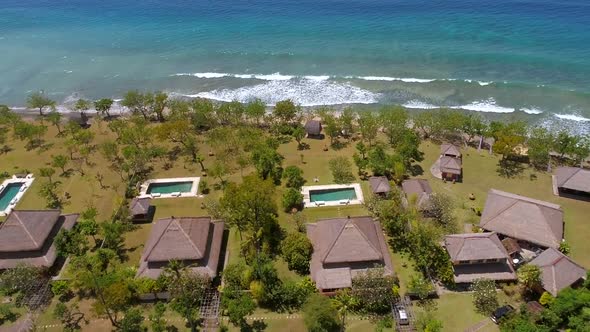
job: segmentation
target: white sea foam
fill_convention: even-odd
[[[381,76],[345,76],[345,78],[350,79],[356,79],[370,81],[402,81],[408,83],[427,83],[435,81],[437,79],[431,79],[409,78],[401,78],[397,77]]]
[[[259,74],[253,75],[254,78],[262,80],[275,81],[279,81],[290,80],[295,77],[291,75],[283,75],[277,72],[278,73],[269,74],[263,75],[265,74]]]
[[[589,122],[590,120],[590,119],[579,115],[571,114],[557,114],[557,113],[553,115],[559,119],[568,120],[579,122]]]
[[[222,89],[186,95],[188,97],[197,97],[229,102],[235,100],[246,102],[258,98],[268,105],[273,105],[282,100],[289,99],[302,106],[334,105],[341,104],[368,104],[377,103],[381,95],[376,93],[346,84],[322,80],[304,80],[280,80],[270,81],[266,83],[234,89]]]
[[[544,113],[542,112],[544,111],[534,107],[528,107],[530,108],[522,108],[521,110],[526,113],[529,114],[536,115]]]
[[[432,109],[441,108],[438,106],[434,105],[415,100],[412,100],[401,105],[404,107],[414,109]]]
[[[451,107],[457,109],[462,109],[480,112],[497,113],[511,113],[515,111],[514,108],[505,107],[497,105],[496,101],[492,98],[489,98],[488,100],[473,102],[469,104],[465,105]]]
[[[203,73],[179,73],[172,75],[175,76],[190,76],[200,78],[218,78],[227,77],[231,76],[231,74],[223,73],[205,72]]]

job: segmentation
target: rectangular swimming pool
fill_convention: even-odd
[[[10,203],[16,196],[24,185],[24,182],[19,182],[15,183],[11,183],[7,184],[5,188],[0,192],[0,211],[4,211],[10,204]]]
[[[322,201],[327,202],[331,201],[350,200],[356,200],[357,196],[354,188],[338,188],[336,189],[328,189],[314,190],[310,190],[309,195],[310,193],[310,202]]]
[[[182,193],[187,193],[191,192],[191,189],[193,185],[193,181],[186,181],[184,182],[162,182],[150,183],[147,190],[147,194],[168,194],[177,192]]]

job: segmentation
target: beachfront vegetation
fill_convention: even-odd
[[[53,112],[38,120],[23,120],[5,107],[0,107],[0,131],[8,148],[3,171],[14,173],[26,170],[36,174],[35,189],[26,195],[18,208],[58,207],[67,212],[84,212],[74,230],[60,232],[55,241],[60,255],[71,257],[64,273],[69,282],[67,292],[56,291],[50,314],[40,317],[41,323],[60,322],[71,328],[89,328],[83,322],[96,316],[107,319],[114,329],[124,330],[150,324],[154,331],[166,328],[162,317],[182,317],[191,329],[196,328],[204,291],[215,281],[201,278],[177,263],[171,264],[165,276],[155,281],[134,278],[140,255],[152,224],[131,224],[127,211],[127,201],[137,195],[138,184],[154,176],[183,176],[196,173],[202,174],[200,189],[206,198],[161,199],[154,202],[157,217],[208,215],[225,220],[230,230],[228,237],[229,258],[223,272],[222,307],[233,327],[246,329],[258,326],[245,318],[265,310],[277,315],[284,312],[301,313],[299,329],[305,324],[309,330],[354,329],[350,317],[371,317],[375,321],[392,313],[389,304],[410,289],[424,303],[418,323],[424,330],[463,329],[483,318],[471,304],[471,294],[447,294],[434,301],[426,301],[433,288],[431,279],[452,288],[453,272],[447,253],[439,244],[443,235],[461,231],[465,223],[473,224],[488,189],[493,186],[513,186],[514,192],[546,199],[539,191],[550,191],[548,175],[529,169],[527,163],[541,171],[558,164],[579,165],[588,148],[588,140],[560,132],[554,136],[540,129],[531,130],[522,122],[489,122],[479,116],[450,110],[425,111],[411,116],[401,107],[389,107],[378,113],[344,110],[339,114],[326,107],[309,116],[291,101],[279,102],[270,114],[259,100],[244,105],[237,102],[217,104],[207,100],[169,100],[164,93],[127,92],[122,103],[132,112],[127,116],[111,116],[112,99],[94,101],[97,114],[89,130]],[[371,273],[354,278],[351,292],[339,292],[334,301],[316,295],[315,284],[307,277],[312,246],[304,232],[306,223],[329,217],[369,214],[378,218],[396,258],[394,269],[399,276],[388,278]],[[414,176],[429,177],[428,168],[438,156],[438,143],[448,140],[466,147],[464,184],[432,182],[435,194],[428,214],[419,213],[411,199],[407,208],[397,187],[385,198],[372,198],[367,190],[365,206],[322,207],[302,210],[301,186],[313,178],[320,184],[358,182],[370,175],[385,175],[395,184]],[[584,206],[574,201],[566,206],[566,229],[577,229],[577,236],[566,233],[572,254],[587,266],[587,246],[582,238],[586,231]],[[321,117],[326,140],[306,139],[301,125],[305,117]],[[172,297],[169,303],[140,307],[139,294],[169,291]],[[489,296],[475,302],[486,304],[477,310],[486,313],[493,309],[489,287],[477,292]],[[451,312],[460,309],[469,314],[463,322]],[[535,174],[543,179],[536,181],[527,174]],[[575,324],[574,318],[558,326]],[[76,109],[86,112],[89,103]],[[202,191],[207,181],[211,190]],[[475,201],[465,199],[474,193]],[[490,155],[486,148],[500,156]]]

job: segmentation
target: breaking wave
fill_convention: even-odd
[[[229,102],[235,100],[242,102],[247,102],[252,100],[258,98],[270,106],[274,105],[279,101],[290,99],[302,106],[337,105],[340,104],[369,104],[378,103],[381,95],[367,90],[344,83],[333,82],[321,79],[301,79],[299,80],[275,80],[262,84],[251,86],[242,87],[235,89],[221,89],[193,94],[185,94],[186,97],[197,97]]]

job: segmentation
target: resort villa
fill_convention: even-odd
[[[204,274],[212,278],[216,276],[220,265],[224,228],[224,221],[214,221],[209,217],[185,217],[179,218],[172,217],[158,220],[153,226],[148,240],[145,246],[137,273],[137,277],[145,277],[157,279],[169,262],[173,260],[179,261],[196,273]]]
[[[393,269],[390,254],[379,223],[368,216],[356,217],[337,218],[320,220],[316,223],[307,223],[307,235],[312,243],[314,249],[310,265],[311,277],[319,291],[325,293],[330,293],[340,289],[352,287],[352,281],[355,276],[372,268],[383,268],[384,274],[389,275],[393,274]]]
[[[571,197],[585,197],[586,199],[590,199],[590,170],[574,167],[558,167],[553,179],[554,191],[555,192],[561,195],[567,195]]]
[[[385,196],[391,191],[391,187],[388,179],[384,176],[373,176],[368,179],[370,187],[372,193],[376,195]]]
[[[497,281],[513,281],[517,278],[509,256],[502,243],[495,232],[488,233],[456,234],[446,236],[444,240],[444,246],[449,254],[453,266],[455,283],[470,283],[480,278],[484,278]]]
[[[461,179],[462,171],[462,164],[461,153],[459,147],[451,144],[441,144],[441,152],[439,160],[439,168],[442,178],[442,179],[450,181],[458,181]]]
[[[430,195],[432,194],[432,190],[427,180],[425,179],[411,179],[402,181],[402,189],[405,195],[404,199],[403,204],[407,207],[411,199],[415,199],[415,203],[418,210],[423,211],[427,210],[430,199]]]
[[[548,248],[529,263],[537,266],[541,269],[542,289],[548,292],[553,296],[557,296],[558,292],[567,287],[575,287],[581,284],[586,277],[586,270],[581,266],[573,261],[568,257],[555,248]]]
[[[480,227],[486,231],[497,232],[501,238],[512,238],[516,240],[521,248],[535,251],[539,248],[558,248],[563,238],[564,231],[563,212],[560,206],[555,204],[497,190],[490,189],[480,221]]]
[[[78,219],[79,214],[72,214],[62,215],[60,210],[13,210],[4,222],[0,224],[0,270],[10,269],[22,264],[38,267],[51,268],[57,260],[57,252],[54,243],[54,238],[61,229],[71,230]]]

